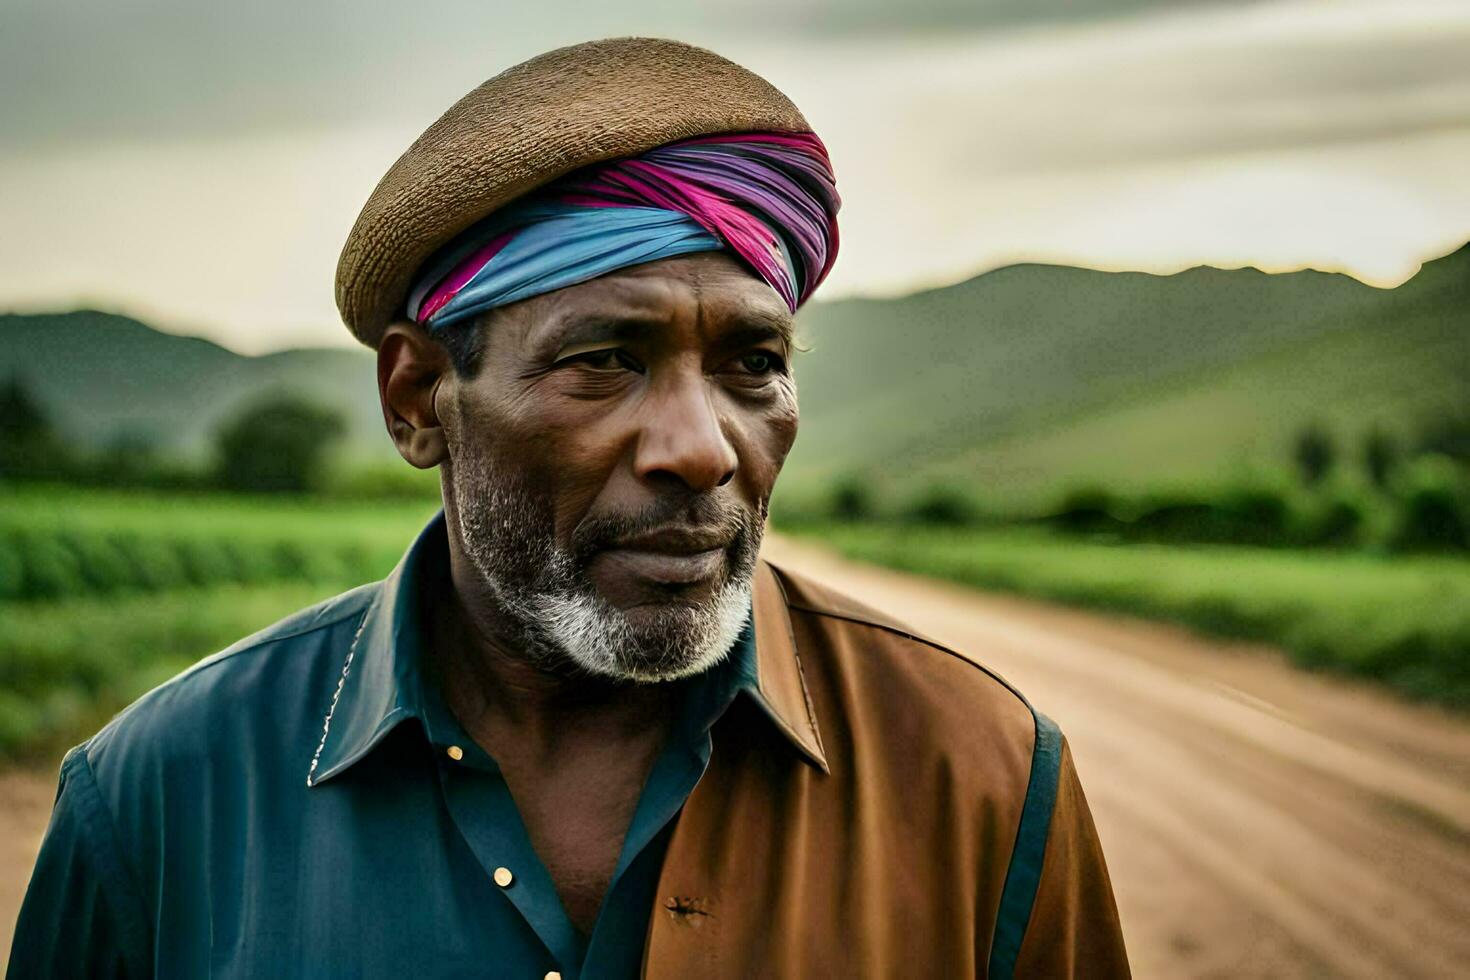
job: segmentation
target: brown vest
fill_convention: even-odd
[[[710,767],[683,808],[667,853],[646,941],[644,975],[650,977],[950,977],[954,976],[1127,977],[1129,971],[1111,886],[1099,841],[1065,739],[1008,684],[973,658],[923,637],[892,618],[804,577],[761,560],[754,601],[761,700],[738,701],[714,728]]]

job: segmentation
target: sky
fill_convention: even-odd
[[[37,311],[89,306],[132,314],[166,330],[206,336],[241,352],[353,343],[333,305],[334,268],[346,234],[379,177],[416,136],[462,94],[505,67],[557,45],[617,34],[656,34],[705,45],[761,73],[796,102],[830,149],[843,201],[841,254],[818,298],[909,293],[1023,260],[1166,273],[1198,265],[1341,271],[1388,289],[1470,238],[1470,6],[1466,0],[1264,0],[1187,4],[1172,0],[843,0],[749,0],[737,4],[540,2],[532,4],[255,1],[250,4],[200,4],[192,0],[132,0],[128,4],[4,0],[0,53],[0,310]]]

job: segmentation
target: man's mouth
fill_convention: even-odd
[[[700,528],[666,528],[657,531],[622,539],[605,548],[602,553],[615,567],[638,578],[667,585],[693,585],[715,577],[726,562],[727,550],[733,540],[727,532]]]

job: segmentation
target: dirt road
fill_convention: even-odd
[[[1436,711],[1406,706],[1365,687],[1300,673],[1268,650],[1206,641],[1171,628],[999,597],[843,561],[807,544],[768,538],[767,557],[809,571],[872,605],[895,611],[919,629],[981,656],[1056,720],[1068,735],[1107,852],[1137,977],[1446,977],[1470,975],[1470,723]],[[49,806],[53,775],[0,776],[0,952],[8,946],[8,933]]]

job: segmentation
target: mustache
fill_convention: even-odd
[[[738,505],[707,495],[691,497],[668,496],[659,498],[634,513],[603,515],[584,519],[573,532],[569,550],[579,563],[587,562],[598,552],[622,540],[648,534],[672,527],[712,532],[731,540],[731,549],[746,549],[759,521],[765,520],[764,500],[757,516]]]

